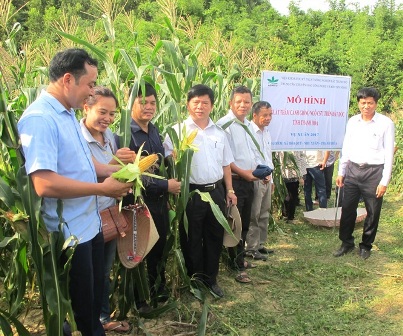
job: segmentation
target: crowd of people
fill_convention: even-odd
[[[157,109],[157,91],[148,83],[143,89],[130,93],[135,97],[131,115],[131,139],[128,147],[123,146],[109,128],[115,118],[118,102],[112,91],[104,87],[95,86],[97,75],[97,61],[82,49],[68,49],[56,54],[49,66],[50,84],[26,110],[17,124],[26,161],[26,169],[39,196],[43,197],[42,214],[48,231],[59,231],[59,217],[57,213],[57,200],[63,199],[64,236],[77,236],[78,243],[71,262],[69,290],[77,328],[84,335],[105,335],[105,331],[129,332],[130,328],[128,321],[111,321],[109,303],[109,278],[116,251],[116,240],[104,243],[99,212],[116,204],[116,200],[123,199],[124,204],[132,204],[135,200],[130,192],[131,184],[119,182],[109,176],[119,169],[113,156],[125,163],[132,162],[137,155],[159,154],[160,161],[172,154],[174,147],[169,135],[162,141],[161,135],[152,121]],[[249,284],[252,280],[246,270],[257,267],[253,260],[266,261],[272,250],[267,247],[269,218],[274,185],[270,173],[260,176],[255,173],[256,167],[267,167],[270,172],[273,168],[271,141],[268,126],[272,118],[272,107],[266,100],[253,103],[251,90],[244,86],[235,87],[230,95],[228,113],[215,123],[210,117],[215,101],[213,89],[198,83],[187,92],[188,118],[173,128],[178,134],[185,126],[188,133],[198,130],[193,143],[197,148],[191,162],[189,190],[208,193],[224,214],[228,207],[237,206],[240,215],[242,228],[241,238],[237,246],[228,248],[230,265],[236,272],[235,281]],[[368,214],[360,246],[360,257],[368,259],[375,238],[384,194],[389,181],[393,157],[394,137],[393,121],[375,112],[379,94],[374,88],[365,88],[358,93],[357,98],[360,113],[348,122],[336,183],[338,187],[344,189],[340,230],[341,248],[333,254],[338,257],[354,250],[354,223],[359,197],[363,197]],[[188,227],[180,222],[180,242],[188,274],[191,279],[206,286],[217,297],[223,297],[225,293],[218,283],[219,264],[223,246],[224,229],[215,216],[209,204],[202,200],[200,193],[194,193],[186,208]],[[326,208],[330,197],[336,153],[327,151],[280,152],[281,171],[288,193],[284,203],[284,214],[288,221],[295,221],[295,210],[299,200],[299,184],[303,184],[306,211],[312,211],[316,195],[321,208]],[[160,238],[146,257],[148,278],[151,298],[160,302],[168,300],[163,254],[169,228],[167,199],[169,194],[179,195],[182,183],[175,179],[150,179],[144,185],[143,198],[153,218]],[[75,109],[82,109],[85,115],[79,123],[76,118]],[[138,310],[147,308],[147,302],[137,301]],[[69,324],[65,323],[64,334],[70,336]],[[158,163],[152,173],[159,175]],[[60,263],[67,262],[64,254]],[[316,194],[312,195],[314,183]]]

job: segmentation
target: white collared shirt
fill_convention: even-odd
[[[264,160],[266,165],[273,169],[274,169],[274,165],[272,161],[271,139],[271,136],[268,127],[264,127],[263,131],[253,122],[255,121],[251,121],[250,124],[250,128],[252,132],[260,147],[260,149],[264,156]],[[256,165],[258,164],[260,163],[256,163]]]
[[[384,168],[380,185],[387,186],[390,180],[393,161],[395,130],[393,121],[389,118],[376,112],[371,121],[364,121],[360,114],[351,117],[347,124],[345,138],[344,136],[343,146],[338,175],[345,176],[346,165],[349,161],[360,164],[364,163],[371,164],[384,164]]]
[[[228,166],[233,160],[231,149],[224,131],[215,125],[210,118],[207,128],[203,129],[196,125],[192,119],[189,117],[180,125],[176,125],[173,127],[179,136],[184,124],[186,125],[186,129],[187,135],[195,129],[198,129],[197,135],[193,143],[198,149],[193,155],[191,164],[190,183],[195,184],[206,184],[213,183],[223,178],[223,167]],[[173,148],[172,142],[167,134],[163,144],[166,156],[172,154]]]
[[[265,163],[253,142],[250,136],[245,130],[242,126],[235,122],[228,126],[225,130],[234,158],[234,162],[236,166],[244,170],[254,170],[257,164],[265,164]],[[228,114],[216,122],[218,126],[222,127],[228,122],[236,118],[233,112],[229,110]],[[243,123],[250,128],[250,123],[246,118]]]

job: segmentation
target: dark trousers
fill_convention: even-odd
[[[354,240],[353,233],[355,226],[355,222],[357,215],[357,208],[361,194],[364,200],[367,214],[364,224],[362,238],[362,242],[359,244],[360,248],[371,249],[376,235],[379,221],[383,198],[376,198],[376,190],[382,177],[383,165],[364,167],[362,169],[350,162],[346,168],[346,172],[344,182],[344,191],[341,216],[340,222],[339,237],[343,245],[348,246],[354,246]]]
[[[77,325],[77,329],[81,332],[83,336],[101,336],[105,335],[104,330],[99,318],[101,311],[103,293],[104,273],[104,241],[102,231],[91,240],[84,243],[78,244],[74,252],[71,263],[71,268],[69,274],[69,290],[75,321]],[[62,261],[65,262],[65,255]]]
[[[165,260],[162,260],[163,253],[166,243],[169,222],[168,218],[167,199],[165,195],[158,198],[153,198],[145,197],[144,200],[149,209],[159,235],[159,239],[150,251],[146,257],[148,275],[151,294],[156,293],[165,286],[166,282],[165,273]],[[158,288],[155,288],[156,282],[158,276],[160,276],[160,280]]]
[[[323,169],[324,178],[325,178],[326,195],[327,199],[330,199],[332,191],[333,185],[333,180],[334,164],[327,166]],[[316,195],[315,199],[318,199],[318,194],[316,190]]]
[[[299,184],[299,180],[295,181],[291,181],[289,182],[285,181],[285,183],[288,193],[286,200],[284,202],[285,214],[289,220],[293,220],[295,216],[296,207],[298,202]]]
[[[209,285],[215,284],[219,269],[219,263],[223,242],[224,229],[214,216],[209,203],[203,201],[198,193],[195,193],[189,201],[186,209],[186,213],[188,221],[188,233],[187,235],[182,221],[180,227],[180,235],[181,245],[189,277],[194,276]],[[215,190],[208,192],[214,201],[223,212],[225,208],[225,194],[223,185],[220,182]]]
[[[100,317],[101,323],[104,324],[108,323],[111,320],[110,315],[111,314],[109,301],[110,289],[110,275],[113,264],[115,260],[117,244],[117,239],[114,239],[105,243],[104,248],[104,287],[102,301],[102,305]]]
[[[333,185],[333,180],[334,164],[331,165],[326,167],[323,170],[325,180],[326,192],[326,196],[328,200],[331,196]]]
[[[237,197],[237,205],[240,215],[242,224],[242,228],[241,239],[237,246],[235,247],[228,248],[229,255],[232,261],[234,261],[239,270],[244,270],[244,259],[246,238],[249,228],[254,191],[254,186],[253,182],[249,182],[244,180],[233,179],[233,187]]]
[[[315,183],[315,188],[318,195],[319,203],[320,208],[327,208],[326,188],[324,175],[322,170],[318,167],[311,168],[306,168],[307,173],[304,177],[304,191],[306,211],[313,211],[312,190],[312,184]]]

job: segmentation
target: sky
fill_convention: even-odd
[[[295,3],[299,3],[298,7],[305,11],[309,9],[325,11],[329,9],[328,3],[324,0],[295,0]],[[271,5],[278,11],[282,14],[288,15],[288,6],[291,0],[270,0]],[[348,8],[355,9],[355,7],[348,4],[357,3],[361,8],[367,6],[373,7],[376,4],[377,0],[347,0],[346,3],[348,6]],[[396,6],[403,4],[403,0],[395,0]]]

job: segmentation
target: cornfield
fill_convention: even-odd
[[[130,112],[135,96],[128,96],[128,88],[133,86],[133,93],[141,89],[145,82],[152,84],[158,91],[158,111],[153,121],[163,135],[171,132],[171,126],[183,120],[186,115],[186,93],[195,84],[206,84],[214,90],[216,99],[212,119],[217,120],[227,112],[229,95],[233,87],[241,84],[249,87],[258,99],[260,69],[270,70],[271,60],[256,49],[245,50],[237,54],[231,40],[223,40],[217,30],[209,43],[198,43],[185,53],[180,44],[179,33],[189,36],[196,36],[199,28],[190,20],[178,19],[173,1],[156,1],[166,16],[166,27],[171,35],[171,39],[160,39],[153,35],[147,45],[139,46],[134,33],[132,44],[126,49],[116,48],[114,24],[119,18],[130,32],[135,32],[136,25],[130,13],[120,13],[116,7],[103,6],[102,0],[95,3],[103,13],[100,19],[105,27],[103,32],[95,28],[78,37],[76,20],[66,16],[66,20],[54,26],[59,36],[59,45],[44,45],[41,51],[41,65],[37,59],[38,50],[32,50],[29,44],[17,47],[16,38],[22,28],[17,22],[9,32],[5,47],[0,47],[0,56],[4,61],[0,67],[0,174],[0,277],[4,279],[0,289],[3,293],[0,312],[0,327],[4,335],[29,335],[28,330],[18,321],[18,317],[32,292],[39,293],[47,335],[62,335],[62,326],[65,316],[72,320],[72,310],[68,301],[67,270],[58,266],[57,257],[62,250],[64,241],[59,233],[47,233],[39,211],[41,202],[24,170],[24,160],[20,152],[16,123],[26,107],[35,100],[38,93],[47,83],[47,64],[56,50],[74,46],[85,48],[101,62],[101,68],[98,84],[110,87],[115,93],[122,108],[113,128],[126,144],[129,140]],[[132,271],[117,266],[112,270],[120,317],[125,317],[130,310],[135,311],[133,287],[143,288],[139,298],[147,298],[148,292],[143,264]],[[173,295],[177,295],[178,285],[191,285],[184,269],[174,225],[180,216],[180,211],[172,221],[172,236],[168,241],[167,259],[173,255],[176,263],[172,269]],[[397,152],[394,187],[401,191],[402,172],[400,168],[403,154]],[[208,308],[206,303],[200,322],[199,335],[204,335]],[[107,52],[97,47],[96,42],[105,38],[108,45]],[[276,192],[278,200],[273,202],[279,207],[284,194],[280,187]],[[400,120],[397,124],[398,140],[403,129]],[[203,293],[193,289],[195,295],[204,302]],[[159,314],[176,306],[169,305],[154,314]],[[274,181],[278,187],[283,184],[277,174]],[[10,13],[5,8],[2,15],[8,20]],[[62,213],[61,203],[58,210]]]

